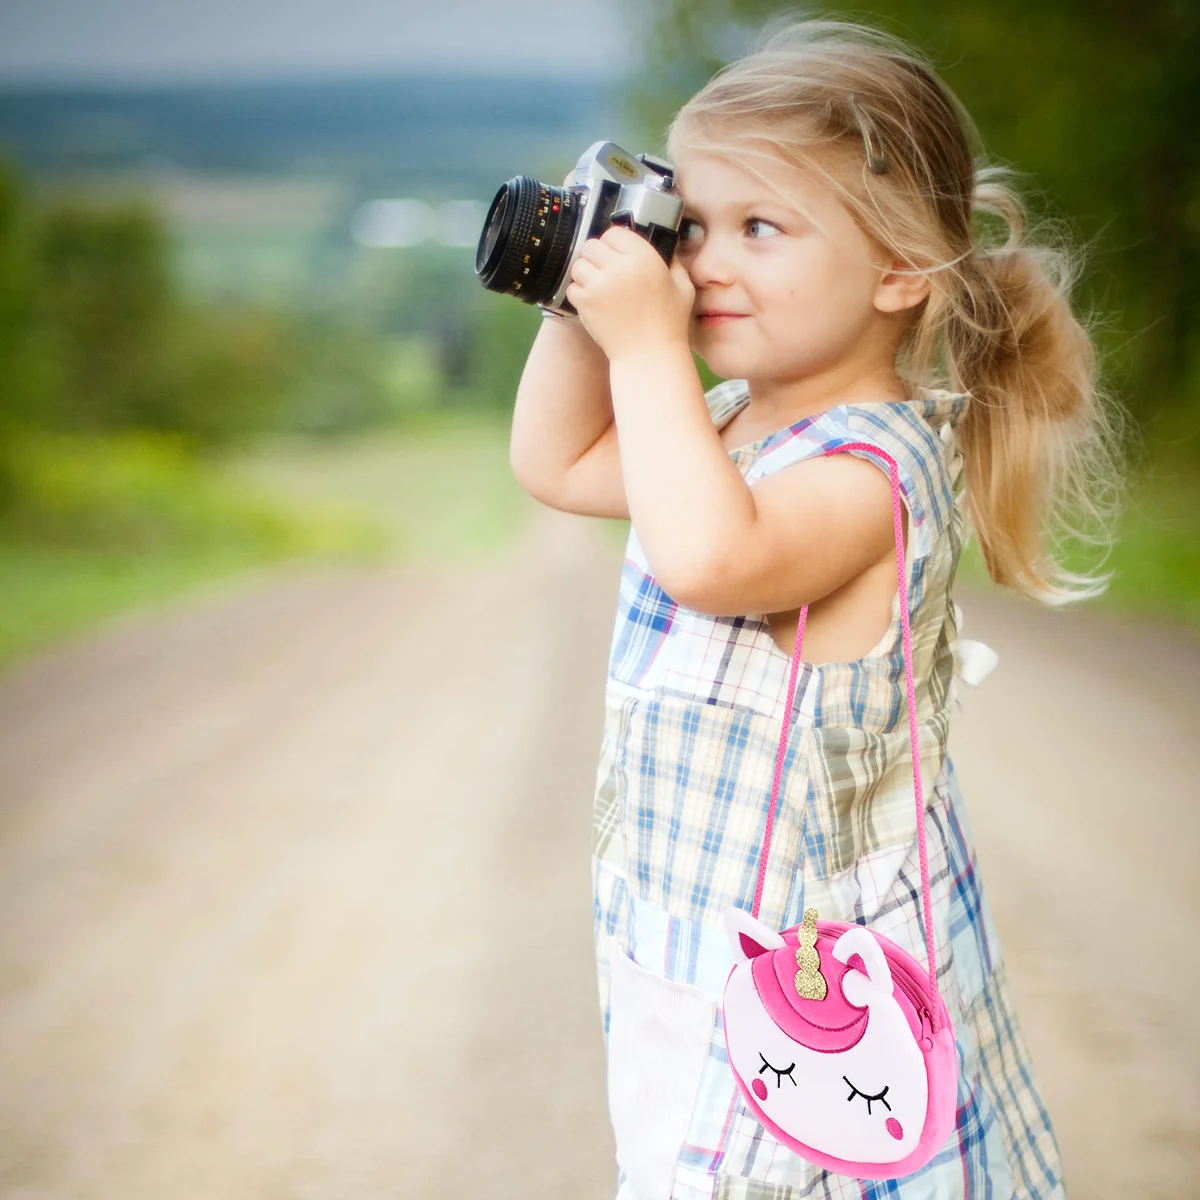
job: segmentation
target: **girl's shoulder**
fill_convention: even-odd
[[[791,425],[735,453],[747,483],[752,484],[792,464],[847,445],[862,444],[879,448],[896,462],[906,506],[926,536],[920,539],[926,546],[954,520],[956,498],[960,490],[962,462],[955,431],[968,403],[970,394],[929,387],[917,387],[911,399],[900,401],[868,401],[842,404]],[[705,394],[716,427],[721,428],[748,400],[748,387],[745,380],[726,380]],[[887,472],[888,463],[864,450],[849,450]]]

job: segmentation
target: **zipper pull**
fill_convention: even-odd
[[[919,1010],[921,1031],[919,1043],[923,1050],[927,1052],[931,1051],[934,1045],[933,1036],[935,1031],[932,1017],[922,1006]]]

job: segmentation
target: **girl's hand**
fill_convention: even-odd
[[[645,238],[622,226],[611,226],[600,238],[588,238],[572,266],[572,281],[564,294],[578,312],[587,331],[611,361],[631,353],[676,342],[687,345],[695,291],[685,267],[676,258],[669,267]]]

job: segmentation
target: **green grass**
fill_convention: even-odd
[[[194,461],[170,440],[147,435],[109,439],[33,437],[15,454],[22,502],[0,528],[0,666],[121,613],[166,603],[193,589],[286,559],[338,559],[480,563],[499,554],[519,534],[535,503],[514,482],[508,464],[507,417],[499,414],[410,414],[402,429],[338,439],[281,438],[208,464]]]
[[[429,563],[482,563],[500,556],[523,529],[536,504],[513,479],[508,456],[509,414],[484,411],[449,411],[440,413],[412,412],[397,429],[325,440],[281,439],[228,463],[232,475],[287,500],[308,499],[339,503],[368,514],[388,534],[390,555],[396,559]]]
[[[1107,602],[1118,611],[1156,613],[1200,627],[1200,471],[1173,471],[1161,468],[1136,483],[1110,566],[1115,573]]]
[[[243,545],[216,545],[160,550],[153,554],[108,548],[48,546],[0,539],[0,594],[5,598],[0,620],[0,663],[6,663],[126,610],[147,607],[173,598],[200,585],[241,573],[277,558]]]
[[[1200,629],[1200,469],[1188,463],[1172,464],[1167,457],[1150,457],[1138,475],[1131,479],[1112,549],[1101,569],[1112,574],[1106,593],[1090,603],[1121,615],[1153,617]],[[1093,571],[1104,557],[1093,547],[1069,543],[1064,552],[1064,564],[1075,570]],[[974,542],[964,551],[959,576],[977,582],[986,581],[986,570]]]

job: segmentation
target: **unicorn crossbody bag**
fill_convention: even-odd
[[[938,990],[905,569],[899,476],[896,462],[880,448],[853,442],[826,451],[826,455],[853,450],[868,453],[888,463],[892,493],[900,616],[920,862],[927,968],[892,940],[859,925],[818,919],[816,909],[806,908],[802,924],[779,932],[758,921],[808,607],[801,608],[752,911],[731,908],[724,918],[736,960],[725,985],[722,1010],[729,1063],[745,1101],[760,1123],[782,1144],[821,1168],[863,1179],[890,1179],[910,1174],[926,1164],[943,1147],[956,1121],[957,1069],[955,1040],[947,1008]]]

